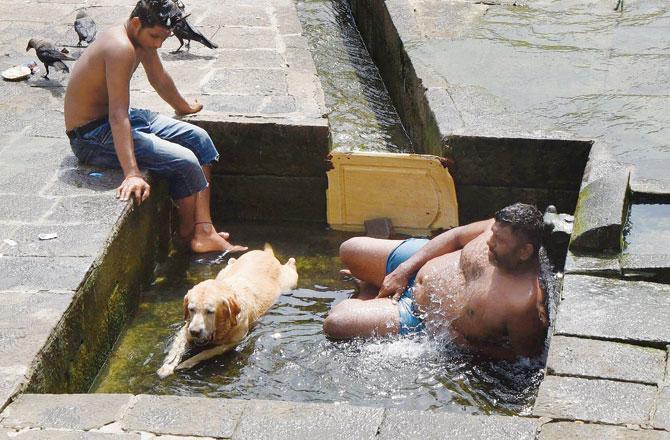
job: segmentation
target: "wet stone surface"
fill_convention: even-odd
[[[565,275],[562,297],[555,329],[556,334],[649,343],[659,345],[664,345],[670,342],[670,328],[667,324],[670,313],[670,285],[633,281],[627,281],[579,275]]]
[[[670,433],[661,431],[637,429],[633,429],[617,426],[612,426],[566,422],[556,422],[543,425],[538,440],[586,440],[597,439],[620,440],[666,440],[670,439]]]
[[[5,410],[0,425],[7,428],[22,428],[26,427],[51,428],[58,428],[78,430],[86,430],[98,428],[117,420],[130,402],[131,395],[89,395],[85,394],[77,395],[49,395],[23,394],[9,406]]]
[[[137,433],[107,433],[84,431],[72,431],[50,430],[33,430],[31,431],[22,431],[17,434],[12,433],[12,437],[7,437],[22,440],[116,440],[141,440],[141,434]]]
[[[377,438],[387,440],[394,440],[424,438],[443,438],[448,433],[449,438],[456,438],[465,440],[524,439],[530,440],[535,438],[535,433],[539,423],[537,419],[514,417],[486,416],[467,416],[435,412],[404,412],[389,410],[386,415]]]
[[[248,402],[238,400],[234,400],[156,396],[141,395],[121,421],[123,428],[127,430],[147,431],[159,434],[188,435],[206,436],[230,438]]]
[[[649,416],[656,397],[656,387],[646,385],[605,380],[596,380],[565,377],[547,376],[541,385],[532,415],[561,419],[570,419],[617,424],[643,424],[649,422]]]
[[[614,276],[621,275],[621,269],[618,255],[612,256],[601,256],[603,255],[593,256],[578,255],[568,251],[565,264],[564,271],[567,274],[571,273],[578,274],[594,274]]]
[[[664,350],[636,346],[612,342],[558,336],[554,336],[551,341],[547,363],[547,369],[550,374],[630,381],[651,384],[662,382],[664,376],[666,354]]]

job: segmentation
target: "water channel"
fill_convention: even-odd
[[[122,334],[113,352],[90,391],[103,393],[138,393],[319,402],[345,402],[361,405],[423,410],[436,408],[457,413],[496,414],[528,414],[543,374],[540,361],[511,363],[476,361],[450,344],[422,337],[392,338],[338,342],[327,339],[322,331],[322,323],[331,307],[354,293],[353,285],[339,275],[341,264],[337,255],[339,245],[348,235],[313,226],[249,225],[227,225],[223,226],[238,242],[260,249],[265,241],[272,243],[280,262],[295,256],[300,277],[298,288],[281,296],[276,304],[252,329],[249,335],[234,351],[162,380],[156,375],[175,332],[183,324],[182,299],[187,290],[198,282],[214,277],[225,263],[226,258],[212,259],[174,254],[156,269],[154,282],[142,295],[137,313]],[[326,97],[335,148],[349,150],[411,152],[412,148],[376,69],[359,37],[348,8],[343,2],[319,1],[298,1],[299,15],[311,47]]]

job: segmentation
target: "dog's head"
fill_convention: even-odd
[[[184,298],[183,308],[184,312],[184,319],[187,323],[187,340],[193,345],[205,345],[216,339],[220,339],[236,326],[240,307],[233,292],[227,292],[227,286],[214,280],[208,280],[198,284],[188,291]]]

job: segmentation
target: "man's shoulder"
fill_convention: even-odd
[[[130,57],[132,58],[136,56],[136,49],[130,40],[127,34],[122,26],[115,26],[105,30],[98,38],[102,43],[100,46],[100,50],[105,56],[124,57]]]

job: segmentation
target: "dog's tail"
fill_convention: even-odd
[[[264,246],[264,251],[269,253],[274,256],[274,252],[272,246],[268,243],[266,242]]]

